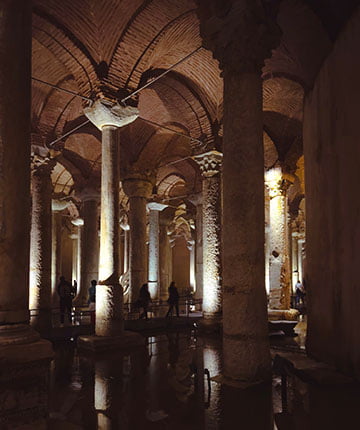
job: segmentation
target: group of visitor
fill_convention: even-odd
[[[60,282],[57,287],[57,292],[59,296],[60,304],[60,323],[64,325],[65,313],[66,313],[71,324],[72,320],[72,301],[77,292],[77,283],[75,280],[73,285],[62,276],[60,278]],[[148,314],[149,306],[151,302],[151,298],[147,283],[142,285],[139,293],[139,297],[136,303],[136,306],[143,309],[143,311],[140,315],[140,319],[144,318],[148,321]],[[169,296],[166,302],[169,304],[169,308],[167,312],[166,317],[172,316],[174,308],[175,309],[177,318],[179,315],[179,294],[174,281],[172,281],[168,289]],[[97,281],[92,279],[90,288],[88,290],[88,305],[90,313],[91,323],[93,326],[95,323],[96,295],[96,289]]]
[[[143,311],[140,315],[140,319],[144,318],[148,321],[148,312],[149,306],[151,302],[151,296],[148,288],[148,284],[144,283],[141,288],[139,293],[139,297],[136,302],[136,306],[143,309]],[[167,303],[169,304],[169,308],[167,312],[166,317],[172,316],[174,308],[176,312],[176,316],[179,317],[179,294],[174,281],[172,281],[169,286],[168,291],[169,297],[168,295]]]

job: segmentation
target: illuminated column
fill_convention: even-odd
[[[159,275],[159,212],[166,208],[167,206],[160,203],[155,202],[151,202],[147,204],[149,211],[149,255],[148,268],[149,272],[148,279],[149,289],[152,299],[157,299],[160,297],[160,293],[159,286],[160,288]]]
[[[195,284],[196,288],[195,293],[195,299],[203,299],[203,230],[202,226],[203,212],[202,197],[202,193],[198,193],[190,197],[190,201],[196,206],[195,233],[196,238],[195,243]]]
[[[168,226],[172,223],[174,215],[175,210],[172,208],[168,208],[160,213],[159,222],[159,226],[160,230],[159,235],[159,261],[160,283],[160,299],[167,300],[168,296],[168,288],[172,279],[171,278],[171,250],[168,232]]]
[[[80,271],[80,261],[79,263],[80,257],[79,259],[80,255],[79,249],[80,245],[80,226],[74,226],[74,230],[75,232],[70,234],[70,239],[72,239],[72,281],[76,280],[79,286],[80,280],[80,275],[79,277]]]
[[[130,235],[130,302],[135,302],[138,297],[141,286],[148,280],[147,273],[147,257],[146,234],[146,203],[151,194],[153,186],[149,180],[134,178],[130,178],[123,181],[123,188],[129,199],[130,210],[129,213]]]
[[[291,235],[292,241],[292,288],[294,293],[295,291],[295,286],[298,280],[299,279],[300,279],[299,275],[298,256],[298,233],[299,232],[293,231]]]
[[[266,173],[266,184],[269,190],[270,204],[270,229],[269,233],[270,259],[269,272],[270,290],[269,309],[290,309],[290,303],[291,288],[290,283],[290,269],[287,222],[287,201],[286,192],[290,184],[283,176],[280,168],[273,168]]]
[[[222,309],[221,261],[221,179],[220,172],[222,157],[222,153],[214,150],[199,156],[194,157],[200,167],[203,176],[202,187],[203,207],[202,205],[203,248],[203,314],[205,318],[212,318],[221,317]]]
[[[196,286],[195,269],[195,240],[191,239],[192,240],[187,241],[187,247],[190,252],[190,287],[193,294],[196,290]]]
[[[304,276],[303,263],[305,251],[305,238],[300,233],[300,235],[297,242],[298,242],[298,266],[299,278],[300,282],[303,282]]]
[[[222,220],[223,304],[223,351],[224,363],[223,370],[226,382],[227,378],[252,382],[270,379],[271,371],[264,269],[264,165],[263,142],[262,85],[261,73],[264,58],[270,56],[272,47],[278,43],[280,35],[275,24],[269,21],[260,1],[244,2],[235,1],[220,14],[218,1],[200,0],[198,12],[200,20],[200,29],[205,47],[209,48],[218,60],[223,71],[224,89],[222,190],[223,216]],[[204,296],[206,296],[206,282],[204,278]]]
[[[66,204],[63,205],[59,202],[55,200],[52,200],[52,243],[51,262],[52,294],[52,306],[59,306],[59,297],[57,293],[56,288],[59,282],[59,279],[62,274],[61,272],[62,266],[61,252],[62,248],[61,245],[62,227],[62,216],[61,211],[66,208]]]
[[[0,376],[1,405],[0,410],[0,427],[12,429],[17,428],[46,428],[46,415],[48,404],[47,386],[49,366],[52,355],[51,343],[40,339],[39,334],[29,326],[29,270],[30,248],[30,141],[31,99],[31,26],[32,6],[30,1],[22,0],[17,1],[3,0],[0,4],[0,175],[0,348],[1,371]]]
[[[35,156],[33,160],[34,167],[31,177],[32,206],[30,244],[30,276],[29,309],[37,309],[31,320],[31,325],[42,334],[48,334],[51,329],[51,265],[52,229],[51,225],[52,217],[51,207],[52,189],[51,172],[56,163],[52,160],[47,159],[43,160]]]
[[[98,212],[99,196],[97,192],[83,191],[81,195],[82,203],[81,214],[83,222],[80,241],[81,252],[80,275],[81,280],[78,284],[78,293],[74,302],[78,306],[82,306],[86,304],[88,299],[88,291],[92,280],[98,280],[99,254],[99,217]]]
[[[96,323],[95,332],[98,337],[110,337],[110,341],[114,342],[114,337],[123,338],[123,292],[119,282],[119,186],[120,182],[119,171],[119,128],[135,120],[138,115],[138,110],[129,106],[122,107],[116,103],[111,103],[107,100],[99,100],[84,110],[85,114],[102,132],[101,193],[100,235],[99,280],[96,289]],[[91,342],[99,344],[96,340],[92,338]]]

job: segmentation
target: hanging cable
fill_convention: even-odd
[[[144,89],[148,87],[158,80],[164,76],[179,65],[188,59],[196,53],[201,49],[204,47],[200,46],[185,57],[179,61],[163,72],[158,76],[153,79],[127,96],[121,100],[121,103],[123,103]]]
[[[165,129],[173,133],[184,137],[192,141],[198,142],[199,144],[203,144],[205,143],[196,138],[194,138],[190,136],[168,127],[157,123],[153,121],[141,117],[137,117],[140,119],[155,126]]]
[[[58,86],[54,84],[49,83],[40,79],[34,77],[30,78],[35,81],[49,86],[60,91],[76,96],[88,101],[92,102],[94,101],[90,98],[82,95],[75,92]]]
[[[90,122],[90,120],[86,120],[86,121],[77,126],[58,138],[51,142],[47,145],[48,147],[52,146],[56,143],[60,141],[64,138],[68,136],[74,132],[81,128]]]

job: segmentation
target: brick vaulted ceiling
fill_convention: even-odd
[[[119,95],[133,91],[201,46],[195,0],[33,0],[33,49],[32,76],[92,98],[106,86]],[[222,101],[223,84],[217,62],[208,51],[202,49],[167,75],[139,94],[138,102],[141,117],[166,126],[184,134],[203,141],[203,145],[139,119],[121,131],[122,151],[126,160],[139,165],[158,167],[158,189],[166,189],[168,194],[171,185],[189,193],[199,191],[200,177],[197,166],[189,157],[195,152],[202,152],[208,148],[221,145]],[[297,157],[301,155],[302,106],[304,91],[310,88],[323,59],[331,48],[331,42],[320,20],[306,3],[299,0],[282,0],[279,7],[278,22],[283,34],[281,43],[263,68],[264,86],[264,105],[265,167],[277,159],[284,161],[289,153],[293,156],[292,144],[296,142]],[[32,118],[33,144],[44,146],[85,120],[83,113],[83,100],[37,82],[33,81]],[[61,151],[58,159],[74,177],[74,188],[98,181],[101,158],[100,133],[89,123],[55,146]],[[185,188],[177,186],[180,179],[186,184]],[[159,186],[166,180],[169,186]]]

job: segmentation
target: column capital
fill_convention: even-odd
[[[293,182],[293,178],[288,174],[282,172],[280,168],[276,168],[271,169],[265,173],[265,183],[268,190],[270,199],[280,196],[285,196],[289,187]]]
[[[153,184],[149,179],[132,177],[130,178],[125,178],[122,182],[123,189],[125,193],[129,198],[134,197],[139,197],[148,198],[151,196],[153,188]]]
[[[52,171],[54,168],[56,164],[56,160],[49,157],[50,156],[44,156],[46,157],[36,154],[32,154],[31,157],[31,168],[32,174],[36,176],[43,177],[50,176]]]
[[[197,162],[204,177],[211,177],[219,173],[221,169],[221,166],[223,155],[221,152],[214,150],[198,155],[194,156],[193,159]]]
[[[153,201],[147,203],[147,208],[152,211],[159,211],[159,212],[163,210],[168,207],[168,205],[161,203]]]
[[[120,221],[120,226],[122,229],[122,230],[126,231],[130,230],[129,220],[128,218],[128,214],[124,211],[120,214],[119,223]]]
[[[197,13],[200,20],[200,31],[204,46],[213,52],[213,56],[219,61],[221,70],[231,71],[235,73],[254,72],[260,73],[265,59],[271,57],[271,50],[279,44],[281,32],[274,19],[265,9],[260,0],[234,0],[230,1],[208,0],[197,0],[198,8]]]
[[[138,118],[139,114],[138,108],[130,106],[122,106],[116,101],[112,101],[105,99],[98,99],[89,106],[84,108],[84,114],[95,126],[101,130],[106,126],[118,128],[122,127],[134,121]]]

